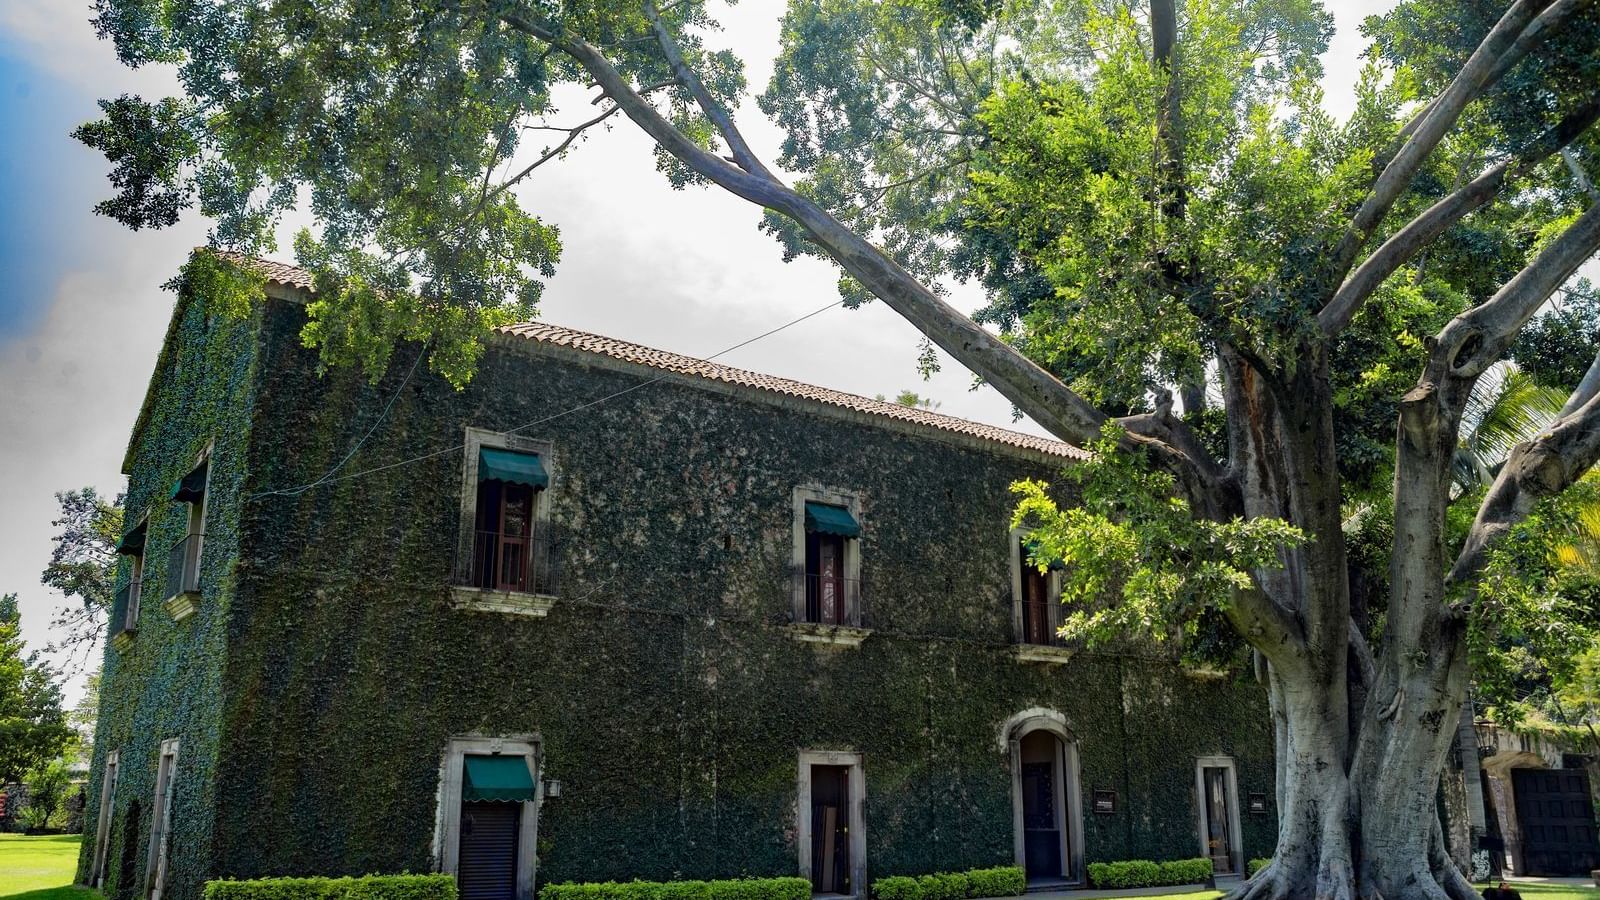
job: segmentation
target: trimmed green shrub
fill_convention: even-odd
[[[1167,861],[1159,863],[1160,871],[1160,879],[1157,883],[1161,885],[1171,885],[1201,883],[1211,878],[1213,874],[1213,862],[1208,858],[1192,858],[1187,859]]]
[[[1019,896],[1026,891],[1026,879],[1022,869],[1015,867],[995,867],[960,873],[942,873],[918,876],[889,876],[875,880],[872,884],[871,894],[878,900],[972,900],[976,898]]]
[[[970,897],[977,898],[1020,896],[1026,892],[1026,875],[1020,867],[1010,866],[971,870],[967,874]]]
[[[1252,877],[1272,862],[1272,858],[1258,858],[1249,860],[1246,867],[1246,874],[1247,878]]]
[[[458,895],[454,877],[443,874],[407,875],[409,874],[354,877],[290,877],[243,880],[218,880],[206,882],[203,893],[205,900],[456,900]]]
[[[1160,873],[1160,868],[1156,863],[1146,860],[1129,860],[1106,863],[1091,863],[1088,867],[1088,873],[1092,883],[1098,888],[1126,888],[1156,886]]]
[[[735,879],[708,881],[649,882],[645,881],[590,883],[567,883],[547,885],[539,891],[539,900],[809,900],[811,893],[810,881],[799,876],[757,879]]]
[[[1088,867],[1088,874],[1094,886],[1102,888],[1131,888],[1188,884],[1206,882],[1213,874],[1211,861],[1207,858],[1194,858],[1158,863],[1146,860],[1133,860],[1105,863],[1091,863]]]

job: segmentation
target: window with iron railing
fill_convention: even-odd
[[[1024,534],[1019,536],[1014,533],[1012,546],[1013,560],[1017,579],[1014,583],[1015,599],[1019,611],[1017,641],[1021,644],[1033,646],[1063,646],[1058,634],[1060,616],[1059,563],[1051,563],[1042,572],[1035,557],[1033,541]]]
[[[140,579],[133,579],[116,592],[110,613],[108,624],[110,637],[114,638],[123,633],[131,635],[137,632],[141,584]]]
[[[200,589],[199,578],[200,553],[203,535],[192,532],[174,544],[169,552],[166,574],[166,587],[165,594],[168,599],[191,593],[198,593]]]
[[[812,624],[860,627],[863,623],[861,581],[848,575],[851,569],[847,564],[848,553],[855,552],[856,538],[807,529],[804,570],[795,573],[796,607],[803,611],[803,621]]]
[[[469,568],[457,574],[457,583],[486,590],[548,595],[555,595],[557,575],[553,529],[535,516],[540,488],[487,478],[478,482],[478,498]]]

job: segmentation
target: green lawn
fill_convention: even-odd
[[[1559,885],[1548,885],[1508,882],[1509,886],[1513,887],[1527,900],[1595,900],[1600,897],[1600,889]],[[1480,890],[1491,885],[1478,885]]]
[[[43,836],[25,836],[13,834],[0,834],[0,897],[16,900],[89,900],[100,896],[97,892],[71,885],[78,860],[81,835]]]

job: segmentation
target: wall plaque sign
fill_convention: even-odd
[[[1098,789],[1093,791],[1092,800],[1092,812],[1099,814],[1110,814],[1116,812],[1117,798],[1117,792],[1113,790],[1104,790]]]

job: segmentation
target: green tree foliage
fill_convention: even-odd
[[[772,80],[758,102],[784,129],[781,178],[751,149],[729,112],[746,89],[741,60],[706,43],[716,26],[702,0],[308,2],[304,0],[97,0],[95,23],[127,63],[175,65],[184,95],[160,103],[125,97],[78,133],[110,158],[117,195],[102,210],[138,228],[192,204],[215,219],[216,246],[255,251],[283,210],[303,197],[318,226],[295,241],[319,288],[304,337],[330,363],[359,362],[376,375],[397,338],[429,341],[433,367],[459,383],[470,376],[486,327],[530,310],[560,251],[555,230],[518,205],[532,172],[620,113],[656,141],[658,165],[673,185],[714,184],[759,206],[787,256],[818,253],[836,262],[848,302],[882,300],[1052,433],[1120,458],[1084,468],[1085,510],[1053,509],[1042,486],[1020,488],[1044,548],[1080,566],[1071,628],[1086,641],[1120,630],[1171,635],[1208,612],[1226,619],[1267,661],[1286,780],[1276,861],[1246,889],[1255,897],[1461,895],[1471,889],[1439,858],[1433,788],[1465,684],[1467,647],[1539,639],[1576,610],[1509,581],[1505,553],[1549,555],[1528,519],[1600,457],[1600,403],[1578,394],[1569,412],[1497,462],[1519,384],[1471,397],[1526,324],[1600,246],[1600,210],[1564,163],[1591,167],[1600,151],[1600,9],[1587,3],[1409,0],[1363,26],[1373,45],[1347,120],[1326,113],[1316,83],[1332,20],[1314,0],[1006,0],[789,0]],[[940,298],[949,277],[987,289],[986,331]],[[237,306],[248,279],[199,256],[187,277],[212,280]],[[600,91],[579,118],[559,119],[553,89],[574,82]],[[1576,352],[1556,361],[1520,354],[1534,382],[1570,382]],[[1395,577],[1350,577],[1352,554]]]
[[[0,596],[0,783],[16,781],[26,773],[59,756],[74,736],[62,710],[62,693],[56,674],[37,652],[26,653],[20,630],[20,617],[15,594]]]
[[[70,772],[66,762],[60,758],[55,758],[31,770],[26,777],[28,804],[22,815],[32,827],[45,828],[55,821],[57,813],[63,810],[70,784]]]
[[[120,495],[112,502],[106,502],[92,486],[81,489],[56,493],[61,515],[51,523],[58,529],[54,537],[51,558],[41,577],[41,583],[61,593],[67,600],[52,624],[63,635],[51,649],[65,651],[75,659],[86,660],[98,648],[114,596],[117,560],[116,548],[123,532],[123,499]]]
[[[1594,348],[1600,344],[1600,290],[1587,279],[1580,279],[1556,299],[1555,306],[1532,321],[1510,350],[1510,355],[1520,367],[1540,383],[1565,392],[1577,386],[1594,359]]]

